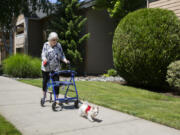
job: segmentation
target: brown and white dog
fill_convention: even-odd
[[[83,117],[87,117],[89,121],[93,122],[95,118],[99,113],[99,107],[91,106],[87,104],[89,103],[84,103],[80,106],[79,111],[79,115]]]

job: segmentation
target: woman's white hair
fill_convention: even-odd
[[[51,32],[48,37],[48,41],[52,40],[53,39],[59,39],[58,36],[59,35],[55,32]]]

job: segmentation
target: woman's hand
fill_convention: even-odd
[[[66,59],[64,59],[64,63],[69,64],[70,64],[70,61]]]
[[[48,62],[46,61],[48,60],[44,60],[43,62],[43,66],[46,67]]]

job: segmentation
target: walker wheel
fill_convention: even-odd
[[[44,107],[45,101],[44,97],[43,99],[42,97],[40,103],[42,107]]]
[[[74,103],[74,107],[77,108],[79,108],[79,100],[76,100]]]
[[[55,111],[62,111],[63,107],[63,105],[64,104],[60,103],[53,102],[52,106],[52,110]]]

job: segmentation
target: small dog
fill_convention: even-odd
[[[80,106],[79,111],[79,115],[83,117],[87,117],[89,121],[93,122],[95,118],[99,113],[99,107],[97,107],[91,106],[86,103],[84,103]]]

